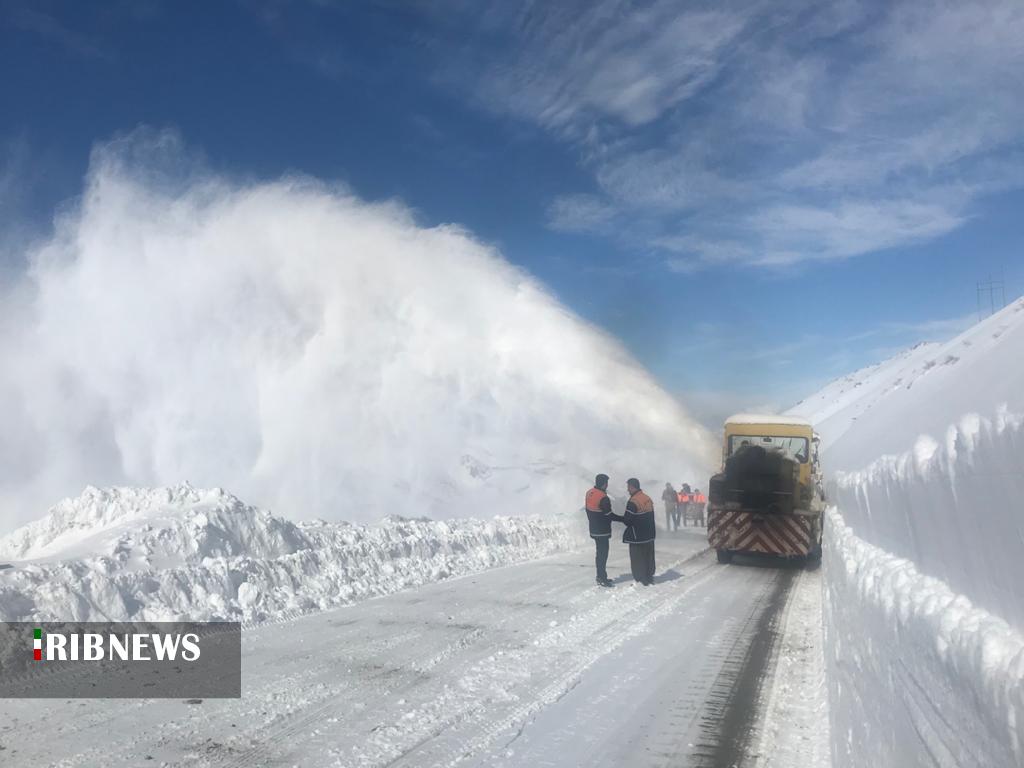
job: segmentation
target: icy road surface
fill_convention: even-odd
[[[775,625],[783,619],[791,586],[815,575],[753,563],[721,566],[706,552],[703,529],[659,537],[657,584],[645,589],[629,581],[626,547],[613,540],[610,574],[620,582],[613,590],[593,586],[592,552],[585,550],[467,576],[347,607],[248,630],[243,637],[243,697],[239,700],[72,701],[12,700],[0,701],[0,745],[4,765],[386,766],[754,765],[763,741],[754,724],[769,687],[764,681],[776,663]]]

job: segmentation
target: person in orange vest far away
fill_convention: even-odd
[[[590,537],[594,539],[596,550],[595,562],[596,568],[596,580],[598,585],[611,588],[615,584],[607,577],[607,563],[612,520],[622,520],[622,517],[613,513],[607,491],[609,477],[603,473],[595,476],[595,485],[587,491],[585,499],[585,507],[588,520]]]
[[[626,526],[622,542],[629,544],[629,549],[631,569],[634,580],[646,586],[653,585],[655,566],[655,537],[656,533],[654,504],[650,497],[641,490],[639,481],[635,478],[630,478],[627,482],[627,488],[630,498],[626,505],[625,515],[621,516]]]
[[[678,498],[677,493],[670,483],[666,483],[662,496],[665,507],[666,530],[672,530],[672,521],[675,517],[678,503]]]
[[[675,527],[678,531],[680,517],[681,519],[685,528],[687,524],[687,514],[692,498],[691,489],[688,483],[683,483],[680,491],[678,495],[677,513],[675,517]]]
[[[701,526],[705,526],[705,509],[707,501],[707,496],[698,489],[695,489],[693,495],[693,501],[695,516],[699,521]]]

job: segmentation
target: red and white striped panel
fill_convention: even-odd
[[[730,510],[708,510],[707,531],[710,546],[715,549],[729,549],[733,530],[737,525],[744,513]]]
[[[709,544],[712,548],[792,556],[800,556],[808,554],[811,548],[811,524],[806,517],[798,515],[758,514],[725,510],[715,510],[709,514],[708,525]]]

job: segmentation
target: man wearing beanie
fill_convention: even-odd
[[[590,536],[594,539],[596,547],[596,580],[598,585],[606,587],[612,587],[613,583],[608,577],[606,570],[611,532],[611,521],[615,519],[622,520],[621,516],[616,515],[612,512],[610,500],[607,494],[607,490],[609,478],[604,474],[597,474],[594,486],[586,492],[585,507],[588,520]]]

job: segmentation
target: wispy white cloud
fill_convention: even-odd
[[[489,35],[504,29],[506,45],[478,61],[470,91],[492,111],[524,119],[575,145],[595,187],[588,193],[556,198],[549,208],[549,224],[555,229],[611,236],[636,249],[661,251],[669,268],[686,272],[730,263],[782,268],[810,260],[839,259],[927,242],[955,230],[973,216],[987,193],[1024,186],[1024,6],[1017,0],[901,0],[891,3],[850,0],[822,5],[809,0],[683,8],[677,3],[604,0],[595,3],[530,5],[526,11],[488,10]]]
[[[82,58],[110,59],[109,51],[105,50],[99,41],[91,36],[66,25],[55,17],[38,8],[22,6],[15,6],[10,9],[0,8],[8,23],[15,28],[34,34],[37,38],[56,46],[73,55]]]
[[[651,244],[671,254],[666,263],[673,272],[689,273],[710,265],[718,265],[748,262],[753,254],[750,248],[742,243],[726,239],[711,239],[694,235],[676,235],[662,236],[652,240]]]
[[[515,42],[498,63],[485,70],[476,90],[477,96],[493,110],[527,118],[555,131],[584,137],[594,122],[607,119],[629,126],[641,126],[655,120],[667,110],[691,98],[715,78],[721,67],[725,48],[741,33],[746,21],[741,15],[723,10],[686,10],[669,0],[635,6],[615,0],[606,0],[580,7],[558,4],[535,5],[525,15],[509,10],[509,21],[516,21]]]
[[[1024,85],[1024,6],[1014,0],[956,3],[939,1],[895,3],[884,17],[858,38],[866,54],[843,78],[828,112],[832,135],[808,161],[793,166],[783,177],[786,184],[822,188],[915,182],[942,180],[946,173],[963,173],[973,160],[1009,146],[1019,146],[1024,136],[1024,103],[1019,96]]]
[[[752,260],[756,263],[767,265],[783,265],[810,258],[832,259],[848,257],[927,240],[955,229],[963,220],[963,216],[940,205],[898,199],[894,200],[843,200],[836,206],[778,205],[760,209],[748,219],[749,230],[756,234],[763,246],[761,253]]]
[[[574,194],[560,196],[553,201],[548,209],[548,226],[556,231],[604,233],[610,221],[616,214],[615,208],[597,196],[589,194]]]
[[[630,208],[666,212],[702,209],[713,203],[742,200],[751,194],[748,183],[731,177],[725,172],[717,168],[719,159],[715,155],[718,151],[711,141],[691,139],[681,146],[667,146],[638,151],[630,150],[604,158],[595,169],[596,181],[607,197],[618,205]]]

